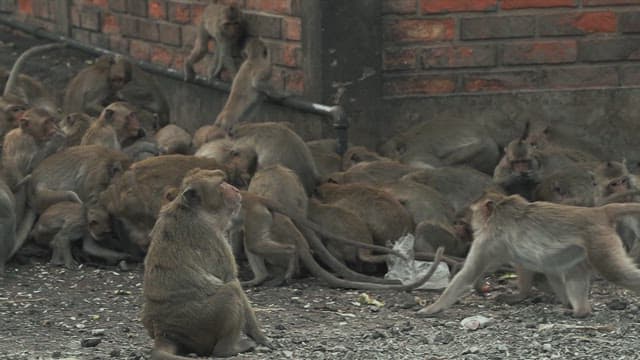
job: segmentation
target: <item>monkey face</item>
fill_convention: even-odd
[[[240,210],[241,202],[241,196],[239,190],[231,185],[225,182],[226,176],[224,172],[220,170],[211,170],[193,169],[184,177],[180,190],[180,194],[170,205],[177,203],[190,208],[199,208],[211,214],[216,214],[217,220],[227,227],[232,218],[236,217]]]
[[[45,110],[39,109],[31,109],[24,114],[20,119],[20,127],[22,131],[30,135],[38,142],[47,141],[60,132],[58,127],[54,118],[48,114]]]
[[[112,92],[116,92],[122,89],[131,79],[131,64],[126,60],[122,58],[116,58],[111,66],[109,70],[109,82]]]
[[[109,214],[105,208],[99,207],[93,207],[87,209],[86,218],[87,216],[87,224],[90,234],[94,240],[98,241],[102,241],[106,239],[111,236],[112,232],[111,225],[111,219]]]
[[[631,190],[630,180],[629,176],[622,176],[612,180],[608,183],[606,187],[606,191],[607,195],[624,192]]]

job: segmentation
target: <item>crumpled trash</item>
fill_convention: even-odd
[[[470,330],[476,330],[482,328],[484,328],[490,324],[493,320],[492,318],[488,318],[484,316],[480,315],[476,315],[476,316],[467,317],[461,321],[461,324],[465,329]]]
[[[393,249],[406,256],[408,261],[394,255],[387,257],[387,266],[389,270],[385,275],[385,279],[390,279],[399,280],[404,284],[408,284],[425,275],[433,262],[419,261],[414,260],[414,243],[415,239],[412,234],[407,234],[399,239],[394,245]],[[433,275],[429,280],[417,289],[442,289],[447,287],[450,275],[448,265],[441,261]]]
[[[366,293],[361,293],[358,297],[358,302],[363,305],[373,305],[377,307],[382,307],[384,306],[384,302],[382,302],[373,298],[369,295]]]

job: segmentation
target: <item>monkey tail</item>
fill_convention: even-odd
[[[36,214],[34,210],[30,208],[28,208],[23,216],[21,223],[17,226],[16,232],[15,241],[12,249],[7,260],[11,258],[22,246],[26,241],[36,220]]]
[[[611,221],[615,221],[618,217],[628,215],[640,215],[640,203],[612,203],[614,204],[609,204],[602,207],[605,212],[607,216]]]
[[[55,43],[53,44],[40,45],[32,47],[20,55],[20,56],[16,61],[13,66],[3,92],[3,96],[7,96],[12,90],[15,86],[19,74],[23,64],[30,57],[36,54],[58,48],[66,47],[66,43]]]
[[[593,243],[589,245],[589,261],[599,273],[608,280],[628,289],[636,292],[640,292],[640,269],[637,268],[633,260],[629,257],[624,248],[621,240],[616,234],[612,234],[609,238],[603,238],[597,243]]]

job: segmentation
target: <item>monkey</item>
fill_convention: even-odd
[[[226,133],[216,125],[204,125],[196,130],[193,136],[193,148],[198,149],[207,142],[227,137],[226,136]]]
[[[4,84],[3,96],[7,96],[11,94],[19,98],[33,108],[40,108],[47,111],[53,115],[57,115],[59,111],[59,107],[54,97],[50,96],[53,92],[46,88],[43,84],[29,76],[20,73],[23,66],[27,59],[37,54],[44,52],[62,48],[67,45],[63,43],[56,43],[52,44],[40,45],[32,47],[19,56],[14,64],[10,72],[7,73],[6,70],[0,69],[0,82]]]
[[[63,105],[63,111],[66,113],[81,112],[96,117],[100,115],[105,106],[109,105],[116,98],[115,94],[127,83],[131,81],[132,77],[132,68],[131,64],[123,58],[104,55],[99,58],[91,65],[81,70],[75,77],[71,79],[65,90]]]
[[[173,124],[169,124],[160,129],[154,136],[155,140],[157,143],[163,154],[182,154],[187,155],[191,153],[192,147],[192,138],[190,134],[183,129]]]
[[[406,175],[420,170],[419,168],[393,160],[379,160],[381,161],[361,162],[351,166],[347,171],[331,174],[328,179],[328,182],[339,183],[343,184],[350,183],[363,183],[371,185],[377,185],[384,184],[396,181]]]
[[[552,125],[544,125],[538,129],[530,132],[525,141],[536,149],[543,150],[552,147],[561,146],[567,149],[574,150],[578,153],[597,159],[603,154],[608,153],[602,143],[596,141],[584,139],[576,136],[576,130],[575,126],[566,127],[559,124]]]
[[[517,139],[512,141],[505,147],[503,156],[493,172],[493,181],[502,188],[509,194],[518,194],[529,200],[533,200],[533,192],[535,188],[542,179],[542,173],[540,161],[534,153],[534,149],[525,141],[529,135],[530,123],[526,122],[523,134]]]
[[[321,139],[319,140],[307,141],[306,144],[309,149],[317,168],[320,179],[327,179],[329,175],[338,172],[342,170],[342,158],[337,154],[336,149],[337,143],[335,139]]]
[[[286,262],[285,276],[276,279],[277,283],[290,280],[296,269],[296,243],[291,246],[280,245],[290,239],[287,235],[271,239],[265,238],[265,228],[269,228],[271,216],[268,214],[274,211],[290,218],[296,226],[301,227],[300,231],[322,261],[341,275],[356,280],[364,281],[381,282],[379,278],[373,278],[350,271],[344,264],[335,259],[311,230],[316,231],[330,239],[351,245],[391,253],[390,249],[338,237],[319,226],[310,223],[307,219],[308,198],[296,174],[292,171],[280,165],[276,165],[264,168],[257,172],[251,182],[247,192],[262,197],[261,201],[246,204],[243,211],[244,229],[244,247],[251,266],[256,276],[250,283],[255,285],[266,278],[266,272],[261,258],[268,260],[275,256],[277,264]],[[289,227],[281,223],[285,219],[274,220],[272,232],[277,232],[280,225]],[[243,203],[250,200],[248,195],[243,195],[246,199]]]
[[[615,230],[615,222],[618,217],[640,212],[640,204],[611,204],[595,208],[581,207],[543,202],[530,202],[518,195],[507,195],[489,192],[471,206],[474,240],[462,270],[455,276],[437,301],[419,311],[418,315],[431,315],[442,311],[451,306],[475,280],[488,270],[505,263],[513,262],[527,270],[546,274],[556,294],[563,303],[572,305],[574,317],[586,317],[592,312],[588,300],[591,270],[595,269],[608,280],[633,291],[640,292],[640,271],[625,252],[622,242]]]
[[[141,317],[142,322],[154,342],[152,357],[156,359],[188,359],[178,354],[195,353],[199,356],[227,357],[253,349],[256,343],[267,346],[269,342],[261,330],[254,313],[238,280],[236,264],[225,234],[241,206],[241,196],[238,190],[224,181],[225,175],[223,171],[194,169],[186,174],[181,183],[179,193],[173,200],[162,207],[150,235],[152,239],[145,261],[143,288],[144,302]],[[252,340],[239,339],[243,330]]]
[[[141,127],[136,110],[132,105],[125,102],[114,102],[103,109],[99,117],[87,130],[81,140],[81,145],[99,145],[117,150],[121,150],[126,153],[133,159],[138,160],[139,153],[150,153],[153,155],[159,155],[160,151],[155,143],[141,140],[146,134],[145,130]]]
[[[227,134],[234,135],[237,125],[248,118],[262,101],[265,97],[269,97],[280,100],[284,99],[288,94],[276,92],[269,83],[272,75],[272,67],[270,51],[264,43],[258,39],[251,39],[246,45],[243,51],[246,55],[246,57],[233,80],[228,98],[225,104],[215,120],[214,124],[225,131]]]
[[[65,134],[66,140],[66,147],[68,147],[80,145],[82,138],[91,125],[97,120],[97,119],[83,113],[71,113],[62,118],[58,125],[63,133]]]
[[[106,184],[106,189],[100,193],[98,203],[106,209],[112,217],[115,224],[114,229],[118,238],[126,244],[132,245],[130,250],[135,257],[146,252],[150,240],[148,235],[156,220],[163,201],[163,192],[169,187],[179,185],[185,173],[194,168],[209,169],[221,169],[227,173],[229,181],[233,183],[235,174],[215,160],[190,156],[173,154],[175,155],[163,155],[136,162],[127,169],[122,175]]]
[[[115,251],[104,247],[99,244],[107,236],[111,234],[109,215],[105,209],[95,207],[91,209],[85,209],[83,205],[76,202],[63,201],[55,204],[46,209],[39,217],[30,234],[37,244],[52,247],[51,265],[62,265],[69,269],[77,268],[77,263],[73,258],[71,250],[71,243],[78,240],[82,240],[82,250],[86,254],[101,258],[112,264],[129,257],[127,254]]]
[[[384,245],[388,242],[394,242],[414,229],[412,217],[399,201],[385,191],[365,184],[338,184],[326,183],[319,186],[316,190],[317,198],[324,203],[338,205],[352,211],[366,222],[373,236],[374,244]]]
[[[590,207],[595,205],[595,186],[596,184],[593,172],[589,170],[591,168],[580,164],[575,164],[564,169],[545,176],[535,189],[533,195],[534,201],[545,201],[569,205]]]
[[[28,108],[28,104],[15,96],[8,94],[10,95],[0,97],[0,140],[3,140],[5,135],[11,130],[19,126],[19,120]]]
[[[415,166],[430,167],[461,165],[467,165],[487,174],[491,174],[499,160],[500,156],[497,144],[482,125],[477,123],[466,123],[460,120],[443,117],[444,118],[419,123],[406,131],[394,136],[379,147],[378,152],[383,156]]]
[[[491,177],[479,171],[469,167],[463,166],[461,167],[444,167],[433,169],[424,169],[406,175],[400,180],[411,180],[428,186],[444,196],[453,208],[455,214],[463,212],[471,202],[481,196],[485,189],[493,187]]]
[[[54,118],[46,110],[38,108],[33,108],[25,112],[19,120],[19,127],[10,131],[5,137],[3,142],[2,163],[3,168],[11,180],[10,183],[16,179],[20,179],[29,174],[41,161],[61,148],[64,144],[65,140],[64,135],[57,126]]]
[[[353,166],[362,162],[387,161],[392,160],[382,156],[375,152],[370,150],[363,146],[352,146],[347,149],[343,156],[342,163],[342,170],[345,171],[349,170]]]
[[[292,130],[287,126],[281,123],[271,122],[255,123],[243,124],[238,127],[233,138],[229,140],[225,139],[216,139],[215,151],[210,152],[208,156],[213,156],[220,163],[226,164],[230,161],[234,162],[238,172],[251,175],[257,170],[271,165],[280,164],[296,172],[308,195],[311,194],[319,181],[319,175],[313,158],[305,142]],[[203,148],[197,152],[195,156],[205,156]]]
[[[210,4],[204,10],[200,23],[197,27],[196,38],[193,49],[185,61],[184,66],[184,81],[192,81],[195,77],[194,64],[201,60],[207,52],[209,39],[215,39],[215,47],[214,60],[209,73],[209,79],[210,81],[220,76],[223,64],[232,77],[236,76],[237,68],[233,58],[234,53],[238,52],[240,47],[240,43],[243,39],[246,25],[242,13],[238,7],[234,5]]]
[[[6,262],[11,258],[16,251],[17,239],[16,229],[18,220],[16,216],[16,200],[12,190],[2,178],[0,178],[0,276],[4,275]]]

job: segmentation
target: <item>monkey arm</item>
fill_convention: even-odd
[[[612,194],[604,198],[599,200],[596,205],[599,206],[608,204],[613,203],[628,202],[632,202],[636,201],[635,196],[640,195],[640,190],[630,190],[628,191],[620,192]]]
[[[291,94],[285,91],[279,91],[273,88],[269,82],[267,81],[256,79],[252,79],[252,87],[265,96],[269,98],[277,101],[281,101],[291,96]]]

